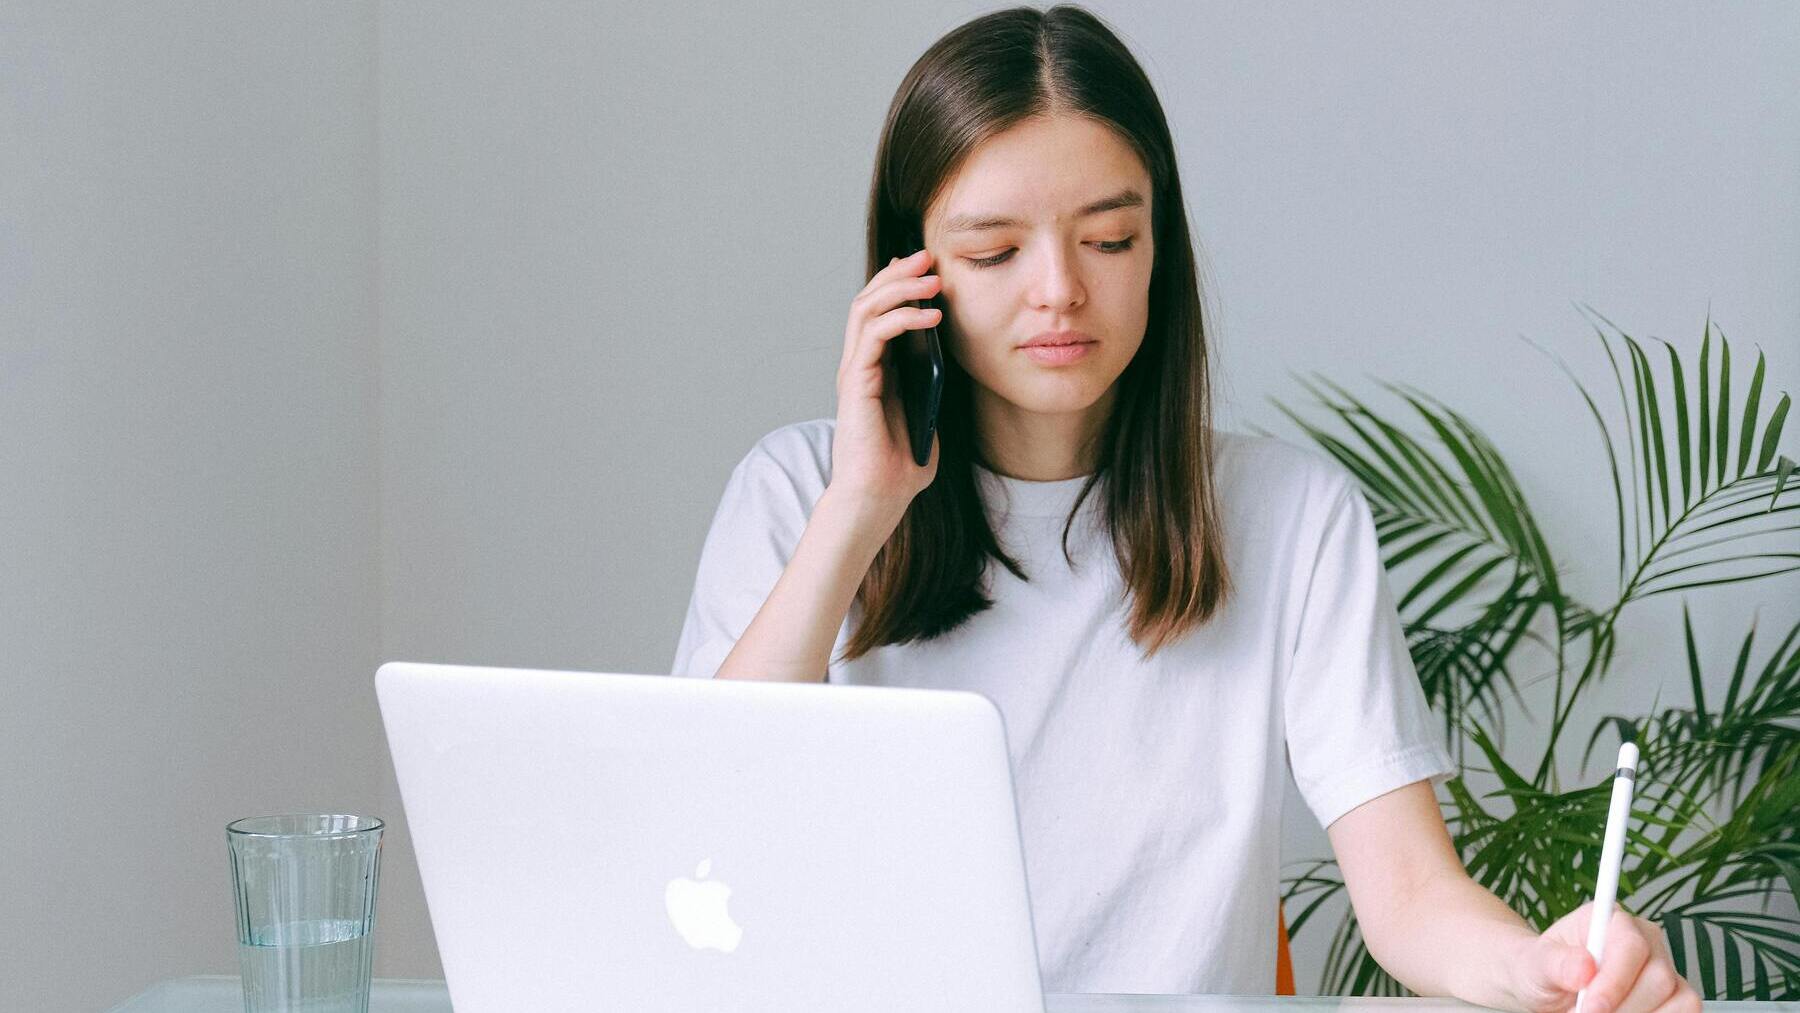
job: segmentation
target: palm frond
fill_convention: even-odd
[[[1701,909],[1668,913],[1660,919],[1677,971],[1698,984],[1701,994],[1711,999],[1742,1000],[1800,1000],[1800,936],[1779,926],[1793,924],[1784,919],[1750,912]],[[1744,952],[1751,956],[1750,968],[1744,967]],[[1723,968],[1715,952],[1723,952]]]
[[[1622,584],[1621,603],[1662,594],[1736,583],[1800,570],[1800,554],[1763,551],[1667,565],[1664,560],[1697,534],[1714,532],[1707,546],[1750,540],[1795,529],[1763,524],[1768,515],[1800,508],[1800,485],[1786,485],[1795,462],[1777,452],[1792,398],[1785,392],[1765,419],[1760,410],[1767,362],[1760,349],[1741,411],[1734,412],[1731,396],[1730,346],[1721,328],[1718,338],[1720,360],[1715,387],[1710,365],[1714,329],[1708,316],[1703,329],[1696,398],[1692,414],[1682,359],[1672,344],[1657,337],[1667,353],[1668,389],[1643,345],[1591,308],[1585,307],[1618,332],[1632,385],[1628,396],[1611,340],[1598,326],[1594,328],[1612,367],[1625,420],[1624,439],[1630,453],[1630,481],[1621,476],[1611,428],[1584,385],[1571,374],[1602,430],[1620,506],[1619,554]],[[1622,498],[1630,487],[1632,545],[1627,551]],[[1768,494],[1768,505],[1759,510],[1750,505]],[[1668,406],[1672,406],[1673,427],[1665,427]]]
[[[1662,923],[1679,971],[1689,973],[1687,953],[1694,953],[1694,972],[1706,997],[1731,999],[1766,998],[1800,998],[1800,926],[1791,919],[1768,914],[1765,906],[1775,883],[1783,884],[1791,896],[1800,896],[1800,835],[1794,821],[1800,810],[1800,749],[1788,749],[1760,776],[1730,820],[1708,833],[1681,858],[1682,874],[1658,889],[1644,915]],[[1764,900],[1764,912],[1744,911],[1740,901],[1754,897]],[[1677,891],[1692,893],[1689,900],[1674,902]]]
[[[1791,627],[1758,671],[1751,668],[1750,659],[1756,634],[1754,621],[1742,641],[1721,703],[1716,709],[1708,704],[1703,673],[1688,608],[1683,608],[1683,628],[1690,687],[1695,704],[1635,718],[1612,714],[1600,722],[1582,755],[1585,763],[1601,733],[1608,727],[1628,727],[1632,738],[1641,743],[1643,765],[1657,783],[1676,784],[1699,796],[1723,790],[1734,808],[1740,804],[1746,786],[1766,773],[1772,761],[1786,750],[1800,748],[1800,620]]]
[[[1543,595],[1528,592],[1529,576],[1515,569],[1511,583],[1469,623],[1453,627],[1437,627],[1422,619],[1403,620],[1410,653],[1428,703],[1443,717],[1446,741],[1451,743],[1460,764],[1466,752],[1463,740],[1456,734],[1463,721],[1475,711],[1492,724],[1499,739],[1504,742],[1505,711],[1500,691],[1503,685],[1523,707],[1509,657],[1520,639],[1530,636],[1529,624],[1547,603]]]

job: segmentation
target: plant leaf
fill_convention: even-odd
[[[1737,465],[1737,473],[1741,477],[1747,468],[1751,451],[1755,442],[1756,432],[1757,413],[1765,372],[1764,356],[1760,349],[1752,378],[1751,387],[1745,403],[1741,431],[1739,437],[1739,455]]]
[[[1704,329],[1699,366],[1699,404],[1698,417],[1699,489],[1703,494],[1709,485],[1709,464],[1711,452],[1710,433],[1710,389],[1708,371],[1708,360],[1710,349],[1710,311]],[[1723,468],[1721,467],[1721,479],[1723,478]]]
[[[1705,698],[1696,646],[1689,611],[1684,601],[1683,608],[1684,637],[1689,667],[1691,691],[1693,695],[1695,712],[1698,722],[1700,734],[1704,735],[1709,732],[1710,726],[1705,706]]]
[[[1691,460],[1687,398],[1682,367],[1673,345],[1665,340],[1658,339],[1664,345],[1668,355],[1673,382],[1673,398],[1676,408],[1677,436],[1676,440],[1679,452],[1682,501],[1684,507],[1691,501],[1690,482]]]
[[[1757,473],[1765,472],[1776,453],[1779,436],[1783,427],[1791,402],[1789,394],[1783,393],[1765,428],[1756,468]]]
[[[1715,434],[1717,462],[1720,481],[1724,485],[1728,458],[1729,413],[1730,363],[1729,345],[1721,329],[1721,354],[1718,404],[1717,409],[1718,415]]]
[[[1634,370],[1634,381],[1638,386],[1640,422],[1645,443],[1646,491],[1651,498],[1651,531],[1655,531],[1655,495],[1660,489],[1660,503],[1665,524],[1671,523],[1670,500],[1663,434],[1655,380],[1649,360],[1639,345],[1627,335],[1622,335],[1632,358]]]

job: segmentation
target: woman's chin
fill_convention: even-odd
[[[1056,415],[1085,412],[1094,406],[1105,392],[1105,387],[1071,378],[1058,377],[1053,379],[1045,379],[1021,385],[1019,389],[1003,393],[1003,398],[1022,411],[1043,415]]]

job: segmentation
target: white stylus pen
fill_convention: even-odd
[[[1614,911],[1626,826],[1629,816],[1639,757],[1638,748],[1627,741],[1619,749],[1602,849],[1586,947],[1598,966],[1602,954],[1606,932]],[[1575,1013],[1581,1013],[1586,990],[1585,986],[1578,994]]]

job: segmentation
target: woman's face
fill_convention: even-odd
[[[979,146],[925,214],[925,232],[946,310],[946,348],[976,383],[977,411],[1051,416],[1086,412],[1108,392],[1142,344],[1148,316],[1148,292],[1154,259],[1150,177],[1132,149],[1105,126],[1076,116],[1025,121]],[[1042,361],[1022,347],[1041,332],[1079,331],[1094,342],[1072,361]],[[1082,215],[1083,207],[1130,191],[1126,205]]]

